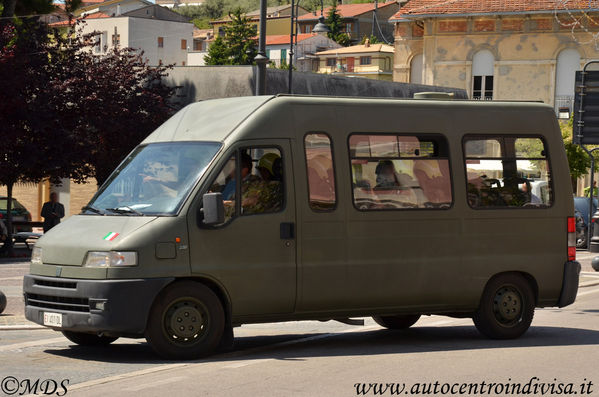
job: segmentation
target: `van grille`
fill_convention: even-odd
[[[89,301],[87,298],[79,298],[61,297],[44,295],[34,294],[26,294],[26,305],[42,308],[51,309],[80,312],[90,312]]]
[[[72,289],[76,289],[77,287],[77,282],[56,281],[37,279],[34,280],[34,285],[49,287],[59,288]]]

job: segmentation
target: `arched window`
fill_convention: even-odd
[[[482,50],[474,54],[472,65],[472,74],[473,78],[472,91],[472,98],[476,99],[493,100],[493,91],[494,83],[493,79],[494,63],[494,55],[488,50]]]
[[[556,112],[569,115],[572,114],[575,88],[575,72],[580,70],[581,57],[577,50],[573,49],[565,49],[559,53],[557,58],[556,71],[555,94],[555,106]],[[564,112],[566,107],[569,112]]]
[[[417,84],[423,84],[423,54],[418,54],[413,57],[410,64],[410,83]]]

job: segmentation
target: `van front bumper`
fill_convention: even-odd
[[[26,275],[23,282],[23,287],[25,303],[25,316],[28,320],[44,326],[44,313],[60,313],[62,318],[62,327],[51,326],[55,329],[91,333],[104,333],[116,336],[120,335],[141,336],[145,330],[151,305],[158,294],[165,286],[174,280],[174,278],[132,279],[118,280],[95,280],[73,279]]]
[[[571,304],[575,301],[578,289],[579,281],[579,277],[581,270],[581,266],[579,262],[575,261],[570,261],[565,263],[564,267],[564,271],[562,287],[561,293],[557,305],[559,307],[563,307]]]

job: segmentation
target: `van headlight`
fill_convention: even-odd
[[[84,263],[84,267],[122,267],[137,266],[137,253],[130,251],[89,251],[86,256]]]
[[[31,264],[34,265],[39,265],[43,264],[42,257],[42,248],[40,247],[34,246],[32,250],[31,257]]]

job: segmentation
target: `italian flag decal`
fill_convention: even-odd
[[[114,232],[110,232],[102,239],[108,241],[112,241],[120,234],[115,232]]]

